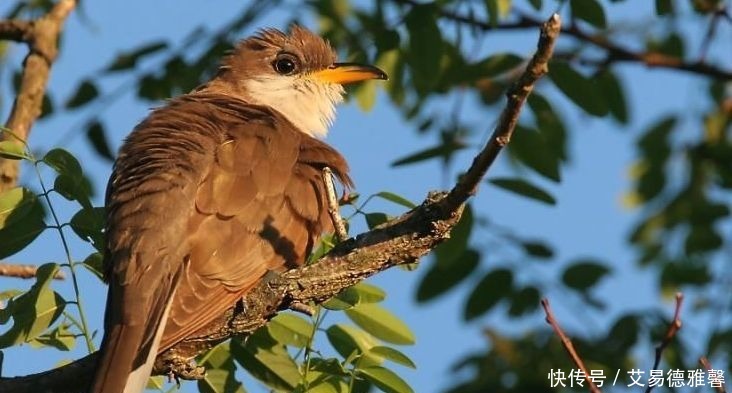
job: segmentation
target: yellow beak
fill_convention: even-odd
[[[331,66],[323,70],[315,72],[313,76],[320,81],[328,83],[346,84],[375,79],[384,80],[388,79],[387,74],[382,70],[374,66],[351,63],[336,63]]]

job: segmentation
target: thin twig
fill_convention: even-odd
[[[713,370],[713,368],[706,356],[702,356],[701,358],[700,356],[699,363],[708,371]],[[726,393],[725,387],[724,383],[720,381],[719,385],[713,386],[713,387],[717,393]],[[710,385],[712,385],[711,382]]]
[[[28,54],[25,59],[18,93],[5,126],[24,141],[28,138],[32,125],[41,113],[43,99],[45,94],[51,66],[58,54],[58,41],[64,23],[70,13],[76,6],[76,0],[59,0],[48,13],[36,21],[26,23],[15,21],[5,22],[7,37],[25,42],[29,48]],[[18,168],[19,162],[16,160],[0,159],[0,192],[14,187],[18,177]],[[8,133],[1,133],[0,141],[9,139]]]
[[[590,392],[595,393],[601,393],[601,391],[594,383],[591,378],[587,368],[581,358],[576,351],[570,339],[566,335],[555,318],[548,299],[545,298],[541,300],[541,304],[544,309],[546,317],[546,321],[552,328],[555,333],[560,339],[566,351],[567,351],[575,365],[583,372]]]
[[[670,343],[682,326],[682,322],[680,318],[680,314],[683,301],[683,294],[679,291],[675,296],[675,302],[676,302],[673,321],[672,319],[661,342],[655,349],[655,357],[653,369],[658,369],[663,352]],[[650,393],[655,386],[649,384],[645,392],[646,393]]]
[[[324,183],[327,198],[328,208],[328,212],[333,223],[336,238],[340,242],[344,241],[349,238],[344,221],[339,212],[339,205],[337,196],[336,196],[332,170],[326,166],[322,170],[322,179]]]
[[[30,279],[35,277],[38,266],[29,264],[17,264],[4,262],[0,264],[0,276],[17,278]],[[53,278],[59,280],[64,280],[66,277],[64,271],[58,270]]]
[[[450,192],[446,200],[449,205],[456,206],[463,203],[471,196],[477,192],[478,185],[491,165],[502,150],[510,141],[518,120],[521,108],[538,80],[548,72],[548,63],[552,55],[555,44],[561,29],[561,17],[557,14],[553,14],[541,27],[541,33],[536,52],[528,63],[524,72],[507,92],[507,104],[502,112],[495,130],[481,152],[476,156],[470,168],[460,179]]]
[[[696,61],[692,62],[657,52],[634,52],[611,42],[604,36],[587,33],[576,25],[576,23],[561,29],[561,33],[569,35],[603,49],[607,51],[608,57],[606,63],[631,61],[641,63],[651,67],[673,69],[708,76],[721,80],[732,80],[732,71],[723,69],[702,61]],[[515,30],[530,28],[541,26],[543,22],[521,14],[516,21],[494,25],[477,19],[472,16],[462,15],[439,7],[437,12],[443,18],[468,25],[484,31]],[[399,3],[415,6],[421,3],[416,0],[393,0]]]

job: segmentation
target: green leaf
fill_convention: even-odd
[[[593,260],[581,260],[575,262],[566,268],[562,276],[562,280],[567,287],[580,291],[585,291],[597,284],[605,276],[610,272],[609,268],[606,266]]]
[[[607,26],[605,14],[603,7],[595,0],[570,0],[570,4],[573,16],[589,23],[598,28],[605,29]]]
[[[355,323],[367,332],[380,339],[394,344],[409,345],[414,344],[415,340],[414,335],[406,324],[393,314],[377,304],[363,303],[345,311],[346,315]]]
[[[450,233],[449,239],[437,246],[434,251],[436,262],[443,270],[452,266],[453,263],[464,255],[468,246],[468,242],[473,229],[474,223],[472,208],[472,204],[467,204],[464,209],[461,217],[459,221]]]
[[[26,206],[21,207],[22,219],[16,213],[12,212],[5,218],[5,225],[0,230],[0,258],[4,258],[13,254],[23,249],[28,245],[47,228],[44,222],[44,213],[43,208],[39,201],[29,203],[30,209],[25,212]]]
[[[625,93],[618,78],[608,69],[606,69],[598,75],[596,77],[605,98],[607,102],[610,115],[623,124],[628,124],[629,118],[627,101],[625,97]]]
[[[504,298],[508,298],[512,291],[513,285],[513,273],[509,270],[504,268],[500,268],[491,271],[483,277],[470,294],[466,303],[463,317],[467,320],[471,320],[487,312]]]
[[[125,70],[133,68],[139,60],[146,56],[153,54],[168,47],[167,43],[163,41],[156,41],[143,46],[134,50],[120,53],[110,65],[106,68],[105,72],[111,72]]]
[[[472,273],[479,264],[480,254],[476,251],[468,248],[461,256],[456,258],[447,265],[436,263],[432,264],[424,277],[419,284],[416,294],[416,300],[419,302],[425,302],[433,299],[447,292],[451,289],[455,287]]]
[[[85,268],[86,268],[101,280],[103,279],[104,273],[103,258],[104,260],[103,254],[99,252],[95,252],[89,255],[82,263]]]
[[[40,203],[36,195],[31,191],[22,187],[15,187],[0,194],[0,229],[13,224],[23,219]]]
[[[69,98],[65,104],[66,109],[72,109],[80,107],[90,102],[94,99],[99,96],[99,92],[97,87],[92,81],[87,79],[81,82],[77,88],[74,94]]]
[[[88,183],[86,183],[83,176],[77,177],[72,177],[66,174],[59,174],[54,181],[54,185],[53,190],[67,200],[76,201],[83,207],[88,209],[92,209],[91,198],[91,190]]]
[[[358,328],[341,324],[334,324],[326,329],[326,336],[333,347],[339,354],[345,358],[351,356],[354,352],[358,354],[367,354],[372,347],[377,346],[377,342],[375,338]],[[373,356],[364,356],[371,360],[371,364],[378,364],[378,358],[375,359]]]
[[[73,179],[82,178],[82,168],[78,161],[72,154],[65,150],[60,148],[56,148],[51,150],[43,157],[42,161],[57,172],[60,175],[67,175]]]
[[[535,10],[539,11],[542,7],[542,0],[529,0],[529,2]]]
[[[80,238],[91,243],[98,251],[102,252],[104,249],[104,232],[106,217],[106,210],[102,207],[96,207],[91,209],[83,208],[76,213],[72,218],[70,222],[71,227]]]
[[[566,96],[575,104],[589,114],[600,117],[607,115],[609,111],[608,105],[603,95],[602,87],[598,81],[584,76],[565,63],[555,61],[550,64],[550,69],[549,76],[554,83],[562,92]]]
[[[114,161],[115,159],[115,155],[112,151],[107,140],[104,128],[101,122],[97,120],[90,123],[87,128],[86,133],[87,138],[96,153],[107,160]]]
[[[62,324],[47,333],[35,338],[32,342],[42,346],[52,347],[61,351],[68,351],[73,350],[76,344],[76,335],[68,330],[68,325]]]
[[[235,379],[236,367],[230,347],[230,342],[224,342],[211,349],[205,356],[206,361],[202,364],[206,369],[205,377],[197,382],[198,386],[199,392],[204,393],[246,393],[241,383]]]
[[[231,350],[235,360],[255,378],[264,383],[271,388],[277,390],[292,391],[299,383],[302,378],[298,367],[287,352],[285,347],[272,342],[271,338],[267,336],[266,331],[260,329],[249,337],[244,346],[237,340],[231,341]]]
[[[505,190],[551,205],[555,205],[556,201],[552,195],[540,188],[532,184],[525,180],[517,178],[495,178],[489,180],[489,182]]]
[[[499,53],[491,55],[484,59],[478,62],[460,67],[456,76],[457,81],[462,83],[473,82],[479,79],[496,77],[514,69],[521,65],[525,60],[521,57],[512,53]]]
[[[522,289],[511,294],[510,298],[509,315],[515,317],[529,313],[537,309],[540,303],[540,292],[534,287],[529,286]]]
[[[15,160],[29,160],[30,158],[27,154],[24,147],[21,143],[14,141],[7,140],[3,141],[0,141],[0,158]]]
[[[411,209],[416,207],[417,205],[413,203],[405,198],[394,193],[386,191],[382,191],[374,195],[376,196],[394,203],[405,207]]]
[[[366,112],[370,111],[376,103],[377,90],[377,86],[375,82],[371,81],[369,82],[365,82],[358,85],[353,93],[353,94],[360,109]]]
[[[440,63],[442,56],[443,41],[437,22],[434,4],[421,4],[412,7],[404,19],[409,35],[408,62],[413,74],[413,83],[417,91],[425,95],[438,79],[440,72]]]
[[[396,374],[390,370],[379,366],[371,366],[357,369],[357,375],[366,379],[373,383],[380,390],[387,393],[409,393],[413,392],[412,388],[402,379]]]
[[[375,346],[370,349],[369,353],[383,358],[404,366],[414,369],[416,369],[415,363],[407,356],[401,352],[396,349],[390,347],[384,346]]]
[[[270,336],[279,342],[286,345],[291,345],[299,348],[303,348],[307,346],[310,337],[313,333],[313,325],[308,321],[300,317],[290,313],[280,313],[266,325]]]
[[[526,253],[533,257],[543,259],[551,259],[554,255],[554,250],[544,242],[536,241],[525,241],[520,243],[526,252]]]
[[[567,139],[567,131],[560,116],[554,110],[547,99],[540,94],[534,91],[528,98],[528,103],[535,116],[539,133],[543,137],[545,145],[553,154],[546,156],[551,157],[556,157],[561,161],[568,161],[568,156],[566,143]]]
[[[46,264],[39,267],[36,274],[36,281],[28,291],[10,301],[5,309],[0,310],[4,314],[10,313],[13,320],[12,327],[0,335],[0,348],[6,348],[18,344],[31,341],[42,334],[62,313],[65,303],[63,299],[50,288],[50,283],[59,268],[58,264]],[[1,319],[7,319],[5,315]]]
[[[389,220],[389,216],[384,213],[378,212],[373,213],[368,213],[364,214],[365,219],[369,229],[370,230],[382,224],[385,223]]]
[[[377,303],[382,301],[386,295],[382,289],[376,286],[364,282],[360,282],[350,287],[345,289],[328,301],[322,305],[328,309],[335,310],[344,310],[355,306],[361,303]]]
[[[668,263],[663,266],[659,280],[662,288],[676,290],[681,286],[687,285],[700,287],[709,284],[713,277],[710,273],[709,268],[706,264],[698,263],[690,263],[688,260],[683,262],[672,262]]]
[[[523,164],[545,177],[556,182],[560,182],[560,158],[555,151],[545,148],[550,144],[543,135],[535,130],[518,125],[509,146],[509,153]]]
[[[659,16],[673,14],[674,11],[673,2],[672,0],[655,0],[655,4],[656,14]]]
[[[488,15],[491,26],[496,27],[500,19],[504,18],[510,11],[512,3],[512,0],[485,0]]]
[[[420,162],[435,158],[441,158],[445,161],[456,152],[467,147],[462,143],[448,141],[439,145],[435,146],[407,155],[396,160],[391,163],[391,167],[396,167]]]

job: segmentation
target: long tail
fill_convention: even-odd
[[[146,329],[144,325],[129,326],[125,325],[114,325],[105,334],[94,380],[90,393],[140,393],[144,391],[151,373],[165,327],[170,306],[170,300],[158,324],[153,341],[149,346],[143,343]]]

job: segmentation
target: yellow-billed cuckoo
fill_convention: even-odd
[[[123,145],[108,184],[105,277],[109,284],[104,337],[92,391],[96,393],[135,393],[143,391],[156,355],[175,345],[224,312],[246,294],[268,270],[280,270],[301,265],[322,233],[332,228],[320,170],[328,166],[344,185],[350,186],[347,163],[339,153],[318,138],[324,137],[334,117],[335,105],[343,100],[343,84],[370,79],[385,79],[387,75],[376,67],[336,62],[336,54],[325,40],[296,25],[288,34],[270,28],[242,41],[223,61],[217,76],[191,93],[170,100],[166,105],[155,110],[135,128]]]

